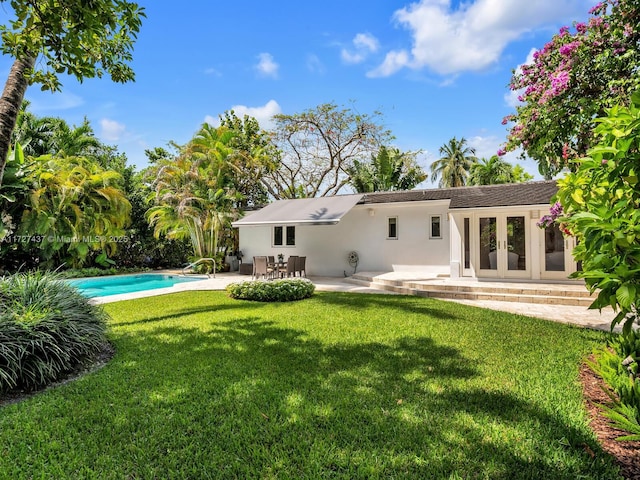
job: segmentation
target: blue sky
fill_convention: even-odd
[[[289,2],[189,0],[185,2],[140,0],[147,14],[134,51],[135,84],[114,84],[108,78],[88,80],[81,84],[64,76],[62,93],[41,92],[35,85],[26,92],[34,114],[58,116],[77,126],[87,116],[100,139],[127,154],[130,163],[142,168],[146,165],[145,149],[166,146],[167,142],[186,143],[206,120],[215,123],[220,114],[230,109],[255,116],[263,128],[269,128],[270,117],[276,113],[294,114],[331,101],[367,114],[379,110],[384,124],[395,135],[395,146],[403,150],[424,150],[419,162],[426,168],[438,157],[438,149],[452,137],[465,137],[481,157],[491,157],[505,139],[506,127],[500,124],[504,116],[514,111],[514,96],[507,90],[512,70],[529,59],[533,49],[541,48],[560,27],[585,18],[596,0],[472,0],[464,2],[445,0],[400,1],[328,0],[321,2]],[[522,162],[511,155],[506,159],[521,164],[539,179],[534,162]],[[12,59],[1,57],[0,73],[7,75]]]

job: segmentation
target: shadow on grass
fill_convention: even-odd
[[[440,319],[457,320],[456,316],[452,314],[448,305],[440,305],[439,301],[431,302],[420,297],[400,296],[381,294],[356,294],[333,292],[316,292],[314,296],[317,300],[330,305],[354,308],[363,307],[393,308],[410,313],[415,313],[427,315]]]
[[[474,387],[472,382],[480,375],[476,366],[454,347],[439,345],[429,338],[402,337],[391,343],[325,343],[308,337],[306,331],[283,327],[255,315],[224,322],[211,321],[205,331],[182,327],[159,326],[141,335],[115,334],[119,355],[109,368],[110,375],[127,380],[111,386],[111,402],[116,402],[123,418],[104,419],[103,433],[119,431],[123,437],[148,438],[149,445],[169,443],[171,451],[183,452],[178,460],[183,469],[196,460],[223,474],[219,478],[238,477],[444,478],[543,479],[606,478],[611,464],[599,454],[593,460],[585,450],[600,452],[590,436],[566,423],[561,417],[511,393]],[[158,452],[146,451],[144,459],[170,469],[170,463]],[[189,430],[189,440],[176,439],[175,422]],[[198,454],[187,458],[187,443],[197,445]],[[364,302],[390,304],[382,298],[368,297]],[[149,424],[139,423],[138,415],[153,416]],[[326,301],[340,303],[340,296],[328,296]],[[125,455],[118,459],[126,466],[131,460]]]

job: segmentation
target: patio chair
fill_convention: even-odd
[[[261,276],[264,278],[270,278],[273,272],[273,269],[268,267],[268,262],[266,256],[253,256],[253,273],[252,278],[258,278]]]
[[[273,256],[267,256],[268,262],[270,264],[275,264],[275,257]]]
[[[306,256],[300,256],[296,258],[296,266],[295,270],[297,274],[301,277],[306,277]]]
[[[287,262],[286,277],[295,276],[297,260],[298,256],[289,256]]]

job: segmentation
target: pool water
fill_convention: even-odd
[[[124,275],[94,278],[68,280],[68,283],[78,288],[83,295],[90,298],[107,296],[170,287],[178,283],[204,280],[203,278],[183,277],[183,276],[167,274],[136,274],[134,275]]]

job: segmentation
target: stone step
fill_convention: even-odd
[[[357,274],[347,278],[348,282],[369,287],[401,294],[436,298],[474,300],[484,300],[554,305],[566,305],[588,307],[596,297],[591,297],[587,289],[580,285],[567,285],[566,287],[534,283],[530,284],[488,283],[484,284],[476,283],[466,285],[462,283],[445,282],[436,280],[404,280],[379,278],[378,276],[363,274]]]

